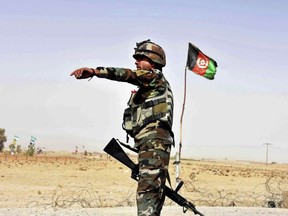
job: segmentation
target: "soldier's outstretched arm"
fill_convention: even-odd
[[[146,70],[138,70],[132,71],[131,69],[114,67],[98,67],[94,69],[94,68],[83,67],[76,70],[71,73],[70,76],[75,76],[76,79],[85,79],[90,78],[96,76],[100,78],[104,78],[117,81],[123,82],[127,82],[134,85],[141,86],[149,86],[149,83],[153,80],[154,80],[157,75],[156,74]]]

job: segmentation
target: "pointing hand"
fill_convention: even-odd
[[[80,68],[71,73],[70,76],[75,76],[76,79],[86,79],[92,77],[96,75],[96,70],[92,68],[82,67],[84,68]]]

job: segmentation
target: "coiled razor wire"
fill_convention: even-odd
[[[26,205],[27,208],[40,207],[65,208],[74,207],[90,208],[105,207],[111,207],[130,206],[134,205],[134,200],[133,196],[135,191],[132,192],[131,187],[128,192],[123,193],[123,199],[117,200],[112,197],[106,196],[101,196],[98,191],[94,189],[91,183],[90,183],[83,187],[78,187],[80,186],[74,187],[65,186],[58,185],[51,195],[51,200],[47,200],[47,195],[43,195],[37,200],[29,201]]]
[[[234,190],[221,190],[213,188],[209,188],[205,186],[196,186],[194,181],[189,181],[188,184],[186,182],[185,190],[189,192],[190,201],[198,205],[209,206],[228,206],[263,207],[271,207],[268,203],[272,203],[276,204],[273,207],[283,207],[284,192],[288,192],[288,179],[282,177],[272,176],[267,178],[266,182],[255,186],[253,191],[244,192],[240,189],[236,191]]]
[[[184,194],[182,194],[186,199],[197,205],[208,206],[234,206],[257,207],[272,207],[267,205],[272,202],[276,205],[274,207],[283,207],[283,192],[288,191],[288,179],[283,177],[271,176],[264,183],[256,185],[253,191],[249,192],[242,192],[241,189],[237,190],[221,190],[204,186],[196,186],[194,181],[187,181],[184,188],[180,189],[180,194],[183,189]],[[128,192],[125,192],[120,200],[116,200],[113,194],[107,194],[107,196],[100,195],[98,191],[94,189],[91,183],[90,183],[82,187],[80,186],[74,187],[65,186],[58,185],[55,190],[53,190],[51,194],[41,196],[38,200],[29,201],[25,207],[46,207],[61,208],[78,207],[87,208],[110,207],[135,206],[135,191],[131,188],[135,185],[132,185]],[[167,198],[164,205],[172,205],[174,202]],[[50,196],[51,200],[46,199]]]

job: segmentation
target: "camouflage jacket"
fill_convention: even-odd
[[[148,139],[152,139],[159,138],[167,141],[167,144],[174,144],[173,134],[172,130],[173,118],[173,97],[172,92],[170,86],[168,82],[163,75],[161,71],[157,70],[133,70],[124,68],[106,67],[96,67],[100,72],[96,77],[103,78],[122,82],[126,82],[138,86],[139,88],[134,99],[137,104],[143,104],[148,100],[152,98],[156,98],[162,94],[168,87],[171,93],[170,98],[171,99],[170,103],[169,120],[169,124],[160,119],[155,119],[155,121],[149,121],[149,123],[144,125],[136,131],[134,131],[132,135],[129,133],[134,139],[135,143],[135,147],[139,146]]]

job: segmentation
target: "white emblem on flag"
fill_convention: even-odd
[[[208,60],[202,58],[198,58],[197,61],[197,66],[202,69],[209,67],[208,66]]]

